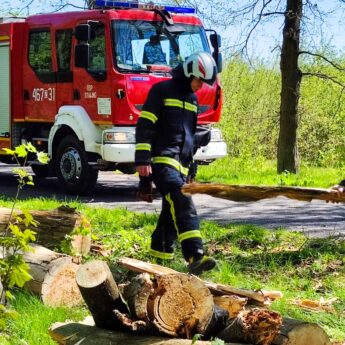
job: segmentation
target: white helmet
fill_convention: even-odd
[[[204,82],[210,85],[213,85],[216,79],[217,73],[217,69],[216,64],[214,60],[210,54],[205,52],[199,52],[195,53],[186,58],[186,59],[183,63],[183,67],[184,75],[188,78],[193,76],[199,78]]]

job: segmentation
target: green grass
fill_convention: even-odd
[[[230,158],[226,157],[218,160],[207,166],[199,166],[197,179],[201,182],[214,182],[232,184],[265,185],[285,185],[290,186],[313,187],[327,188],[339,182],[345,178],[345,168],[323,168],[319,167],[301,166],[299,174],[291,174],[287,173],[281,174],[277,174],[276,169],[276,163],[273,161],[269,161],[262,158],[253,159],[235,158]]]
[[[19,317],[16,320],[9,322],[7,330],[2,335],[0,332],[0,345],[35,345],[39,344],[44,345],[57,345],[50,337],[48,333],[49,327],[55,322],[63,322],[68,319],[79,321],[85,318],[87,311],[83,308],[62,308],[64,307],[55,308],[44,306],[38,298],[28,293],[17,291],[15,293],[15,299],[13,302],[13,308],[19,313]]]
[[[281,300],[273,303],[271,309],[279,312],[285,316],[318,323],[323,327],[334,341],[345,341],[345,240],[337,238],[317,239],[308,239],[301,233],[280,230],[272,231],[252,225],[233,225],[221,226],[213,222],[201,222],[201,228],[208,253],[219,261],[218,269],[203,275],[205,279],[242,288],[281,290],[285,297]],[[134,213],[124,209],[107,209],[74,203],[77,208],[84,213],[91,222],[94,234],[98,241],[112,249],[112,255],[106,259],[114,274],[117,281],[121,282],[127,279],[126,271],[115,264],[118,256],[128,256],[149,261],[148,252],[150,237],[157,220],[157,214]],[[28,344],[36,345],[38,341],[42,344],[51,344],[46,331],[52,323],[66,319],[79,320],[86,315],[84,309],[49,308],[42,305],[38,299],[22,292],[16,292],[14,307],[20,314],[19,319],[9,323],[6,334],[12,334],[5,344]],[[318,300],[337,297],[334,314],[325,312],[308,312],[293,304],[299,299],[309,299]],[[42,204],[57,207],[57,202],[33,199],[19,202],[23,208],[41,208]],[[175,260],[165,265],[186,273],[186,267],[179,248],[177,248]],[[0,206],[9,206],[9,200],[0,202]],[[93,259],[92,255],[85,259]]]

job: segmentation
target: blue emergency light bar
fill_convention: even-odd
[[[123,2],[103,0],[96,0],[96,6],[103,7],[117,8],[130,9],[135,9],[152,10],[156,9],[161,10],[165,10],[169,12],[177,13],[190,14],[195,14],[196,10],[193,8],[188,7],[170,6],[150,3],[139,3],[135,1],[129,2]]]

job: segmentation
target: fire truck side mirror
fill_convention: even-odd
[[[75,67],[86,68],[86,70],[89,66],[90,62],[90,48],[89,43],[80,43],[75,46]]]
[[[89,24],[80,24],[75,27],[75,36],[78,41],[89,42],[91,38],[91,25]]]
[[[218,73],[221,73],[223,61],[221,52],[219,52],[219,48],[221,47],[221,36],[215,32],[209,36],[211,44],[214,50],[212,54],[213,57],[217,65]]]
[[[210,35],[210,40],[212,47],[216,49],[221,47],[221,36],[218,34],[216,33],[214,33]]]

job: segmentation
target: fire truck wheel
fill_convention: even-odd
[[[55,163],[56,173],[60,185],[67,193],[76,194],[81,194],[79,195],[90,193],[96,185],[98,174],[98,170],[94,170],[88,163],[87,156],[82,143],[75,136],[69,135],[62,139],[58,146]]]

